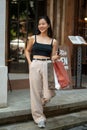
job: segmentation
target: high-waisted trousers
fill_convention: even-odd
[[[48,62],[52,62],[48,60],[48,61],[33,60],[29,67],[29,76],[30,88],[30,92],[31,108],[32,116],[35,122],[36,123],[37,123],[41,120],[47,121],[46,120],[46,118],[43,112],[44,111],[43,108],[42,100],[45,98],[45,99],[50,100],[55,94],[54,90],[50,90],[48,87],[48,80],[47,71],[48,73],[47,69],[47,66]]]

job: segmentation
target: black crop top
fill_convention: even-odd
[[[33,55],[37,55],[50,57],[52,52],[52,45],[53,39],[51,43],[52,44],[45,44],[37,43],[35,39],[35,43],[33,44],[32,51]]]

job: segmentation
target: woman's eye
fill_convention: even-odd
[[[46,24],[44,23],[40,24],[39,25],[39,26],[44,25]]]

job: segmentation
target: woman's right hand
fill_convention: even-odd
[[[30,65],[32,61],[28,61],[29,66]]]

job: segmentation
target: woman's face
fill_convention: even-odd
[[[45,19],[40,19],[38,24],[38,28],[41,33],[47,32],[49,26]]]

